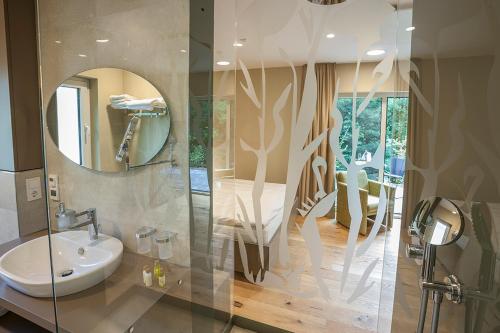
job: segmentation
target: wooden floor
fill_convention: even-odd
[[[274,288],[264,288],[250,283],[240,276],[236,276],[234,282],[234,314],[293,332],[389,332],[394,294],[397,258],[397,244],[399,237],[399,220],[395,220],[393,230],[379,233],[367,253],[354,261],[351,270],[346,288],[341,293],[340,285],[348,234],[348,229],[327,219],[322,219],[317,221],[321,236],[324,252],[321,273],[328,287],[331,297],[329,303],[318,295],[310,298],[302,298],[291,296],[288,292]],[[304,264],[306,268],[301,276],[304,288],[316,289],[317,283],[308,264],[308,252],[299,231],[294,227],[289,236],[290,255],[295,265]],[[373,284],[363,295],[350,303],[348,299],[367,265],[378,257],[378,262],[366,285]],[[360,236],[358,242],[364,241],[365,237]]]

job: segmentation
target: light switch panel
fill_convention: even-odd
[[[42,198],[41,185],[40,177],[33,177],[35,178],[30,178],[26,179],[26,185],[27,201],[33,201],[38,200]]]
[[[58,201],[59,199],[59,185],[58,176],[54,174],[49,174],[48,181],[48,194],[50,199],[54,201]]]

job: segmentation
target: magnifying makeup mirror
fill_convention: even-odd
[[[422,266],[420,282],[422,288],[420,309],[417,329],[416,333],[423,333],[424,329],[427,310],[427,305],[430,291],[432,292],[433,306],[431,329],[431,333],[437,333],[439,319],[440,305],[445,293],[450,300],[456,303],[461,303],[463,298],[461,285],[455,275],[449,275],[445,283],[434,281],[434,274],[436,259],[436,251],[437,247],[451,244],[457,241],[461,236],[464,230],[465,220],[461,210],[451,201],[447,199],[439,197],[431,197],[418,203],[414,213],[410,228],[411,234],[419,237],[421,245],[415,245],[411,244],[407,249],[407,253],[411,254],[418,253],[421,260],[422,258]]]
[[[432,197],[420,202],[415,210],[412,222],[412,229],[416,230],[418,234],[425,243],[438,246],[443,245],[447,245],[452,243],[459,239],[463,232],[464,226],[464,217],[460,209],[450,200],[438,197]]]

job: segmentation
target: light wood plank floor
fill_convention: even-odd
[[[394,221],[394,228],[386,233],[381,231],[366,254],[356,259],[352,266],[349,278],[348,286],[344,292],[339,291],[349,229],[325,219],[318,219],[318,225],[324,250],[321,274],[327,285],[332,299],[328,303],[320,296],[305,298],[291,296],[288,292],[274,288],[265,288],[249,283],[242,276],[237,276],[234,281],[234,314],[293,332],[385,332],[390,328],[397,262],[397,243],[399,239],[399,220]],[[289,245],[292,262],[296,265],[305,264],[306,270],[301,274],[304,288],[315,289],[317,284],[308,264],[308,252],[299,231],[294,227],[289,236]],[[348,289],[358,282],[367,264],[377,259],[379,261],[366,284],[374,283],[371,288],[357,299],[351,302],[347,301],[355,287]],[[366,238],[360,236],[358,242],[363,242]],[[383,302],[379,301],[383,293]]]

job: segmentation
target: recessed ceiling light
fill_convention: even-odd
[[[223,66],[227,66],[231,64],[230,63],[229,61],[219,61],[218,60],[217,65]]]
[[[407,27],[405,30],[409,32],[415,30],[415,27],[413,26],[409,26],[411,27]]]
[[[370,56],[375,56],[382,55],[386,53],[386,51],[381,49],[372,49],[374,50],[369,50],[366,54]]]
[[[187,50],[185,49],[181,49],[180,52],[183,53],[187,53]]]
[[[453,214],[458,214],[458,212],[456,211],[452,211]]]
[[[78,54],[79,57],[86,58],[87,56],[88,55],[82,54]]]
[[[55,43],[58,44],[62,44],[62,41],[58,40],[56,40]]]
[[[237,41],[233,43],[233,46],[236,47],[242,47],[243,45],[244,44],[238,41]]]
[[[334,35],[336,34],[330,33],[326,35],[326,38],[331,39],[332,39],[336,36]]]
[[[99,43],[105,43],[109,42],[109,39],[97,39],[96,42]]]

